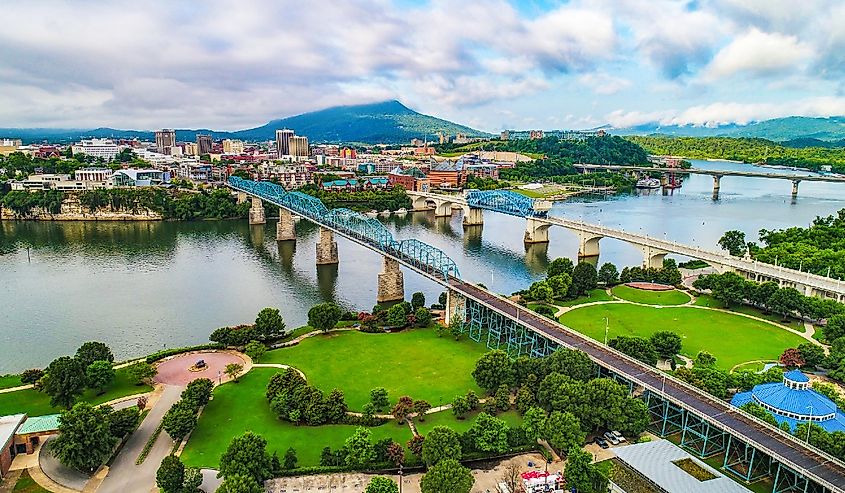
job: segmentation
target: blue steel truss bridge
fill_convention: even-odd
[[[393,259],[446,288],[448,295],[446,313],[447,323],[457,318],[462,330],[471,339],[493,349],[502,349],[514,358],[522,355],[544,357],[562,347],[583,351],[597,364],[600,376],[612,378],[626,386],[633,395],[644,400],[649,410],[650,428],[659,435],[677,437],[683,447],[702,458],[723,456],[723,467],[744,482],[753,483],[764,479],[771,484],[773,493],[800,492],[845,492],[845,464],[835,458],[719,399],[589,338],[557,322],[525,309],[516,303],[463,280],[455,263],[439,249],[415,240],[397,240],[376,220],[345,209],[328,209],[319,200],[298,192],[288,192],[278,185],[266,182],[255,182],[234,177],[227,182],[232,189],[253,197],[253,204],[268,201],[288,212],[297,214],[382,255]]]

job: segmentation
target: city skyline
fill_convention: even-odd
[[[606,124],[622,127],[647,123],[706,125],[741,123],[790,115],[828,116],[845,114],[842,76],[845,72],[845,36],[835,22],[845,16],[845,5],[825,0],[803,2],[799,10],[789,1],[723,0],[680,1],[462,2],[372,1],[322,5],[254,1],[235,9],[227,2],[163,4],[44,2],[6,6],[9,18],[39,18],[42,24],[9,24],[0,34],[0,42],[9,49],[0,54],[0,127],[92,128],[102,126],[132,129],[185,128],[243,129],[283,117],[333,106],[397,99],[415,110],[491,132],[507,128],[588,128]]]

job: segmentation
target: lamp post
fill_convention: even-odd
[[[403,473],[403,465],[401,464],[400,463],[398,472],[399,480],[399,492],[402,493]]]
[[[605,331],[604,344],[607,345],[608,343],[609,320],[609,318],[608,317],[604,317],[605,323],[606,321],[605,327]]]

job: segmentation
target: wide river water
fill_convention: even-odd
[[[250,228],[244,220],[195,222],[0,222],[0,374],[45,365],[57,356],[72,353],[81,342],[98,339],[111,346],[119,359],[146,354],[158,349],[206,342],[208,334],[219,326],[250,322],[263,306],[278,306],[291,329],[305,323],[309,306],[331,299],[350,309],[370,309],[375,302],[377,274],[382,265],[378,254],[338,237],[340,264],[335,267],[315,267],[315,249],[319,229],[304,220],[297,223],[297,242],[275,243],[275,222]],[[668,195],[654,191],[557,203],[551,213],[712,248],[726,229],[742,229],[754,240],[759,229],[807,225],[816,215],[830,215],[845,207],[845,185],[803,182],[796,203],[790,200],[791,181],[727,176],[722,179],[720,200],[712,201],[712,177],[692,174],[681,188]],[[511,293],[542,277],[550,258],[577,255],[577,237],[566,229],[552,228],[550,245],[523,246],[524,219],[484,211],[484,227],[463,231],[459,211],[450,219],[435,219],[430,212],[385,219],[397,239],[416,238],[441,248],[456,261],[465,279],[485,284],[497,292]],[[639,265],[642,260],[637,248],[606,238],[601,243],[601,260],[623,265]],[[406,294],[423,290],[429,303],[435,302],[440,288],[412,272],[405,272]],[[737,163],[694,161],[694,167],[766,171]]]

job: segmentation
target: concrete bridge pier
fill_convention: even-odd
[[[599,241],[604,237],[602,236],[587,232],[578,232],[579,242],[579,248],[578,255],[579,259],[587,257],[598,257],[600,253]]]
[[[452,202],[446,201],[435,201],[435,217],[448,217],[452,215]]]
[[[465,207],[464,206],[463,211],[464,211],[462,223],[465,226],[475,226],[483,224],[483,210],[479,208]]]
[[[241,191],[237,192],[237,203],[240,204],[245,203],[247,200],[247,194],[244,192],[239,192]]]
[[[276,241],[285,241],[296,240],[294,220],[291,212],[280,207],[279,212],[279,220],[277,224],[276,237]]]
[[[647,246],[640,246],[644,256],[643,264],[643,268],[655,268],[659,269],[663,267],[663,261],[668,252]]]
[[[385,256],[384,255],[382,271],[378,275],[377,303],[396,301],[400,301],[404,299],[404,281],[402,272],[398,260]]]
[[[712,196],[713,200],[717,200],[719,199],[720,187],[720,183],[722,176],[720,175],[713,175],[713,192]]]
[[[423,196],[409,195],[411,198],[412,211],[425,211],[429,209],[427,203],[427,198]]]
[[[548,223],[529,217],[526,222],[526,230],[524,236],[524,243],[545,243],[549,242],[549,236],[548,231],[551,225]]]
[[[444,321],[447,326],[451,324],[453,320],[457,319],[463,322],[466,317],[466,298],[461,294],[450,289],[447,292],[447,300],[444,312]]]
[[[801,181],[802,180],[792,180],[792,189],[791,196],[794,201],[796,199],[798,195],[799,185]]]
[[[316,261],[317,265],[337,264],[339,262],[338,255],[337,243],[334,239],[333,232],[326,228],[320,227],[320,238],[316,245]]]
[[[262,200],[258,197],[252,197],[251,206],[249,212],[249,224],[254,225],[265,224],[266,222],[265,214],[263,205]]]

